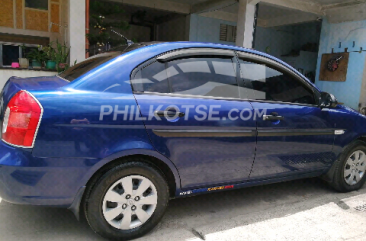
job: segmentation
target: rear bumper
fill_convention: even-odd
[[[0,197],[6,201],[17,204],[24,204],[48,206],[69,207],[73,202],[79,190],[83,185],[80,181],[89,168],[85,159],[76,159],[70,158],[66,160],[61,158],[37,158],[32,156],[31,150],[16,148],[9,146],[0,140]]]

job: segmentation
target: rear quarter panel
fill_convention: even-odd
[[[106,106],[113,109],[117,106],[122,110],[126,106],[137,108],[135,98],[130,94],[90,92],[64,91],[65,92],[43,93],[36,93],[35,96],[43,106],[44,112],[33,151],[33,156],[44,157],[72,157],[95,158],[104,158],[114,153],[127,149],[146,148],[150,149],[149,140],[142,122],[133,120],[123,120],[123,116],[119,115],[114,121],[114,114],[104,115],[101,121],[100,114],[102,106]]]

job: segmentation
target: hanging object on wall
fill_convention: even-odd
[[[339,62],[343,57],[344,56],[340,55],[338,56],[337,56],[334,58],[328,61],[328,63],[327,67],[329,71],[333,72],[337,70],[339,66]]]
[[[366,107],[362,107],[360,110],[360,113],[364,115],[366,115]]]
[[[345,82],[346,80],[348,67],[349,57],[349,53],[347,52],[343,52],[345,53],[341,53],[323,54],[322,57],[319,79],[321,81],[328,81]]]

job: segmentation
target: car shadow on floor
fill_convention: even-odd
[[[284,216],[317,207],[330,202],[338,203],[341,199],[358,195],[366,192],[365,188],[359,191],[345,194],[335,192],[322,181],[315,178],[281,183],[202,195],[194,197],[171,200],[166,213],[161,223],[149,234],[142,240],[183,240],[195,238],[201,236],[195,231],[197,227],[211,225],[224,226],[225,222],[236,217],[243,216],[236,225],[244,225],[265,220]],[[63,209],[14,205],[2,201],[0,205],[0,232],[3,240],[79,240],[104,240],[90,230],[85,220],[78,222],[70,211]],[[226,225],[225,229],[233,228]]]

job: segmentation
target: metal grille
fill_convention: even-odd
[[[220,41],[227,41],[227,26],[229,25],[224,24],[220,24]]]
[[[366,212],[366,204],[358,206],[357,207],[356,205],[355,210],[363,212]]]

